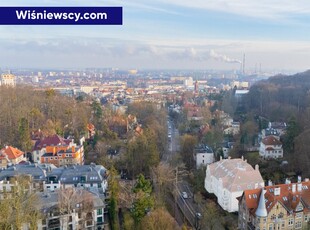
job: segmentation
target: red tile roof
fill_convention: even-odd
[[[272,136],[268,136],[264,138],[263,138],[262,142],[266,145],[282,145],[282,143],[277,139],[273,136],[271,135]]]
[[[71,141],[72,140],[65,139],[57,135],[55,135],[47,137],[42,140],[38,140],[35,145],[33,149],[34,150],[40,150],[45,147],[48,146],[66,145],[69,145]]]
[[[298,191],[298,183],[288,184],[283,184],[263,187],[266,190],[265,197],[266,202],[265,203],[268,214],[272,208],[278,203],[282,205],[289,212],[295,211],[297,207],[300,202],[303,204],[304,210],[309,211],[310,205],[310,181],[306,181],[308,182],[303,182],[299,185],[301,189]],[[254,189],[252,190],[245,190],[243,194],[246,204],[247,208],[249,209],[252,214],[254,214],[258,206],[261,193],[262,189]],[[279,195],[275,195],[275,189],[279,189]],[[295,192],[293,192],[293,186],[295,186]]]
[[[7,155],[7,156],[10,160],[15,159],[23,155],[25,153],[23,152],[18,149],[11,146],[6,146],[5,148],[1,149],[1,152]]]

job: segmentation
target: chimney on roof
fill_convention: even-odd
[[[297,185],[297,191],[300,192],[302,191],[302,185],[303,184],[299,183]]]
[[[291,184],[291,180],[290,180],[287,178],[286,177],[285,184]]]
[[[8,146],[6,144],[5,149],[8,149]]]
[[[275,189],[274,187],[274,194],[275,196],[279,196],[281,192],[281,191],[280,187],[276,187]]]
[[[298,176],[298,183],[301,183],[301,176]]]
[[[72,153],[75,153],[75,146],[72,146]]]
[[[309,178],[305,178],[304,182],[305,180],[305,182],[309,182]]]
[[[266,192],[266,190],[262,189],[262,190],[259,201],[258,207],[255,213],[257,215],[255,216],[262,217],[267,217],[268,213],[267,215],[267,211],[265,203],[265,198],[264,196]]]
[[[255,170],[258,171],[259,171],[259,165],[257,163],[255,166]]]
[[[244,160],[244,156],[241,157],[242,161]]]
[[[222,156],[220,156],[220,160],[222,160]]]
[[[296,184],[292,184],[292,193],[295,193],[296,191]]]
[[[273,184],[271,180],[268,180],[268,186],[272,186]]]

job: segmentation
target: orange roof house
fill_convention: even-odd
[[[6,147],[0,150],[0,158],[1,164],[0,162],[1,167],[5,166],[6,167],[8,163],[17,164],[21,162],[22,161],[26,161],[26,159],[23,152],[20,150],[11,146],[6,146]],[[6,165],[6,166],[4,165],[5,163]]]

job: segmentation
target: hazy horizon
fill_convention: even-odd
[[[306,1],[293,2],[288,0],[265,0],[261,1],[253,0],[246,1],[238,0],[233,2],[226,0],[219,1],[215,0],[206,1],[200,0],[193,1],[157,0],[150,2],[139,0],[126,1],[98,0],[68,0],[64,1],[56,0],[3,0],[0,6],[123,6],[123,26],[34,26],[0,26],[0,52],[6,55],[1,55],[0,62],[0,68],[69,68],[104,68],[108,66],[123,69],[179,69],[200,70],[213,69],[240,70],[244,53],[246,57],[245,67],[252,70],[261,65],[262,70],[288,70],[302,72],[309,69],[310,52],[310,2]]]

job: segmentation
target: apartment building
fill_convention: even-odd
[[[262,230],[281,230],[304,229],[309,229],[309,224],[310,214],[309,210],[310,204],[310,183],[308,179],[303,182],[274,185],[256,189],[245,190],[241,197],[239,199],[239,214],[238,225],[239,229]]]

